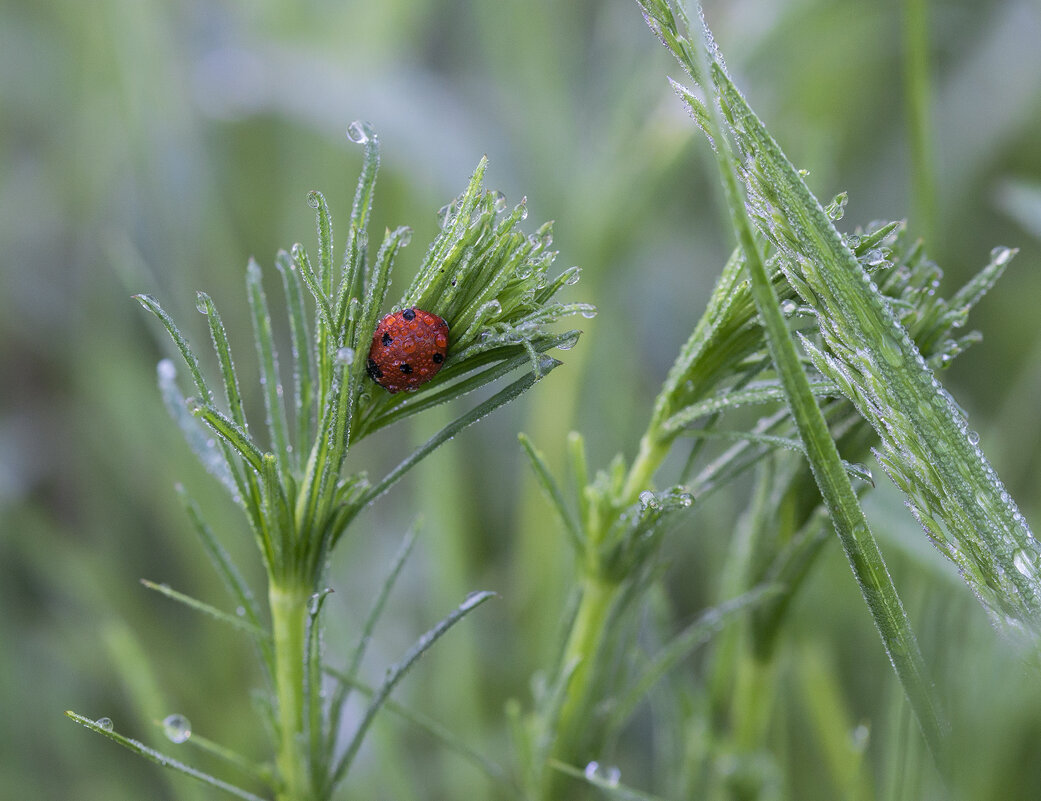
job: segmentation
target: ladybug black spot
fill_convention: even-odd
[[[388,346],[392,343],[393,339],[391,335],[387,332],[382,333],[381,341],[384,347]]]
[[[402,311],[402,316],[406,321],[410,321],[414,320],[416,315],[414,310],[410,308]]]
[[[437,364],[441,364],[444,360],[444,356],[440,353],[435,352],[431,357],[433,362]]]
[[[373,359],[369,358],[367,362],[367,372],[369,376],[375,380],[377,380],[383,377],[382,371]]]
[[[402,373],[407,375],[412,373],[412,368],[410,364],[406,363],[402,363],[399,368]]]

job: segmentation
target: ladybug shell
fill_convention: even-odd
[[[392,393],[404,390],[414,390],[434,377],[441,368],[446,358],[449,326],[440,316],[415,308],[407,308],[387,315],[379,323],[374,334],[367,363],[367,372],[374,381]]]

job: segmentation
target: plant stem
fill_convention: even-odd
[[[905,105],[908,120],[912,168],[911,196],[916,227],[925,241],[934,241],[936,190],[933,163],[930,101],[928,0],[903,0],[904,83]]]
[[[592,755],[583,753],[583,740],[596,724],[591,721],[590,703],[592,699],[597,658],[606,628],[608,617],[620,585],[587,573],[582,582],[582,596],[565,649],[562,663],[566,671],[571,664],[575,666],[568,682],[566,700],[560,708],[552,757],[566,764],[584,763]],[[573,797],[562,793],[575,788],[560,772],[549,770],[546,775],[542,797],[546,799]]]
[[[622,508],[634,502],[639,494],[653,486],[653,475],[668,454],[672,438],[662,439],[656,421],[652,421],[640,442],[639,450],[629,470],[619,503]]]
[[[277,763],[283,784],[277,797],[280,801],[304,801],[311,798],[307,767],[298,741],[303,730],[305,638],[308,601],[312,593],[309,587],[301,586],[294,581],[285,585],[272,581],[269,588],[269,596],[275,657],[275,679],[278,708],[280,739],[278,746]]]

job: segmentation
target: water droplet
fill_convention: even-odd
[[[797,308],[797,304],[791,299],[787,299],[780,304],[780,308],[785,317],[791,317],[795,312]]]
[[[580,309],[580,313],[582,317],[588,319],[592,319],[596,317],[597,313],[597,308],[590,306]]]
[[[974,430],[970,430],[967,434],[967,438],[970,444],[974,446],[978,445],[980,441],[980,434]]]
[[[1017,251],[1003,246],[999,246],[992,249],[990,256],[993,263],[997,265],[1002,265],[1007,263],[1010,261]]]
[[[649,490],[645,490],[639,494],[639,501],[642,507],[647,508],[652,507],[656,505],[656,500],[653,492]]]
[[[183,715],[175,713],[167,716],[162,722],[163,731],[166,737],[172,742],[176,744],[181,744],[187,741],[191,737],[192,729],[190,721]]]
[[[611,787],[617,787],[620,780],[620,769],[616,766],[606,766],[602,765],[596,761],[591,761],[586,766],[584,770],[585,777],[590,780],[597,780]]]
[[[95,722],[98,727],[105,731],[112,731],[114,727],[113,721],[107,717],[100,717]]]
[[[1023,576],[1032,579],[1036,578],[1036,569],[1033,562],[1027,554],[1022,551],[1018,551],[1014,556],[1013,561],[1016,568]]]
[[[573,285],[577,284],[580,279],[580,270],[576,268],[571,275],[568,276],[565,280],[565,285]]]
[[[354,349],[347,347],[342,347],[336,353],[336,357],[337,361],[346,365],[350,365],[353,364],[355,357],[355,353]]]
[[[202,291],[197,293],[196,307],[199,312],[203,314],[208,314],[207,301],[207,296]]]
[[[413,229],[409,227],[403,227],[399,236],[399,243],[402,248],[409,245],[413,236]]]
[[[241,606],[236,607],[236,615],[240,617],[244,617],[246,613],[245,607]]]
[[[349,140],[357,144],[364,144],[368,142],[373,135],[373,131],[369,123],[357,120],[349,124],[347,131],[347,136]]]
[[[507,200],[505,194],[500,191],[495,191],[493,194],[493,207],[496,212],[504,212],[507,206]]]

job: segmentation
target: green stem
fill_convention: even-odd
[[[653,487],[653,475],[668,454],[673,437],[663,439],[656,424],[653,420],[640,441],[639,450],[629,470],[619,502],[621,508],[635,502],[640,493]]]
[[[932,152],[932,133],[930,103],[928,0],[903,0],[904,85],[905,105],[908,120],[911,156],[911,189],[913,213],[917,229],[926,241],[932,241],[935,223],[936,191]]]
[[[592,725],[590,705],[593,700],[594,680],[598,653],[602,643],[609,615],[619,589],[619,584],[604,581],[597,576],[586,574],[582,584],[582,596],[565,649],[562,663],[565,669],[574,664],[568,684],[565,701],[561,707],[556,728],[556,737],[551,757],[559,761],[580,767],[595,755],[584,752],[583,740],[588,736]],[[566,792],[575,786],[559,772],[551,769],[546,772],[542,797],[548,799],[571,797]]]
[[[280,740],[278,746],[277,762],[282,782],[277,798],[281,801],[305,801],[311,798],[307,768],[303,751],[299,744],[303,730],[305,701],[304,692],[305,637],[308,601],[312,593],[310,588],[293,583],[287,585],[271,582],[269,589],[269,597],[275,658],[275,681],[278,706]]]

